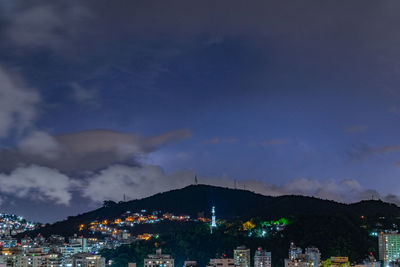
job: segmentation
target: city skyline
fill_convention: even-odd
[[[348,203],[373,198],[399,204],[400,142],[398,135],[400,128],[399,50],[400,37],[396,30],[400,24],[398,1],[338,1],[332,2],[310,1],[295,3],[287,1],[254,1],[251,5],[240,1],[159,1],[155,3],[132,1],[44,1],[26,2],[17,0],[0,2],[1,21],[0,64],[0,211],[21,215],[33,221],[52,222],[100,207],[105,199],[116,201],[137,199],[193,184],[197,176],[198,183],[245,189],[267,195],[299,194]]]

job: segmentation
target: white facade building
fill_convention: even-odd
[[[268,252],[260,248],[258,248],[255,253],[254,260],[254,267],[271,267],[271,263],[272,259],[271,256],[271,252]]]
[[[88,253],[77,253],[79,254],[75,254],[72,258],[72,267],[105,267],[105,258],[101,257],[101,256]]]
[[[244,246],[239,246],[241,247],[236,247],[238,248],[234,250],[234,260],[235,266],[242,267],[250,267],[250,249],[248,249]]]
[[[144,267],[174,267],[174,260],[171,256],[166,254],[162,254],[162,253],[161,249],[157,249],[156,252],[156,254],[152,255],[148,255],[148,258],[144,259]]]

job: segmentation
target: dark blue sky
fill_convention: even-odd
[[[51,221],[96,207],[105,199],[120,200],[123,193],[134,199],[189,184],[196,172],[204,183],[232,186],[235,178],[252,190],[266,194],[305,194],[347,202],[356,201],[374,196],[397,203],[398,179],[400,172],[400,97],[399,80],[400,64],[399,3],[395,1],[308,1],[300,3],[281,1],[200,1],[158,1],[154,3],[130,1],[81,1],[33,2],[12,1],[1,3],[0,80],[0,110],[0,134],[2,143],[0,186],[1,209],[20,213],[36,220]],[[50,204],[53,214],[32,212],[32,207],[26,208],[23,204],[28,198],[38,210]],[[102,186],[114,189],[105,193]]]

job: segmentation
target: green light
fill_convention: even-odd
[[[261,223],[261,226],[266,227],[273,225],[287,225],[291,223],[289,219],[283,217],[279,219],[274,221],[273,220],[271,221],[265,221]]]

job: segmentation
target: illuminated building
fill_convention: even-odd
[[[296,245],[292,242],[291,242],[289,250],[289,259],[292,260],[298,259],[302,257],[303,256],[302,252],[302,248],[298,247],[296,247]]]
[[[57,235],[52,235],[48,238],[47,242],[51,244],[52,245],[61,245],[65,243],[65,238],[63,236]]]
[[[98,255],[94,255],[89,253],[79,253],[72,256],[72,267],[105,267],[105,258],[102,257]]]
[[[74,237],[70,237],[69,240],[69,244],[65,244],[64,246],[60,247],[59,246],[59,250],[62,255],[63,265],[71,264],[68,262],[70,261],[72,256],[79,253],[85,253],[90,252],[91,249],[88,247],[87,243],[87,239],[82,237],[78,237],[75,235]]]
[[[79,246],[81,247],[81,252],[87,252],[88,250],[87,242],[87,238],[85,238],[81,236],[79,238],[75,233],[74,237],[70,237],[69,239],[69,243],[72,245]]]
[[[10,267],[14,266],[15,256],[10,253],[8,254],[4,254],[0,255],[0,266],[4,265],[6,267]]]
[[[379,259],[384,262],[385,266],[388,266],[393,264],[396,260],[400,259],[400,234],[396,233],[380,233],[378,237],[379,253]]]
[[[218,258],[216,259],[211,259],[206,267],[233,267],[235,266],[234,259],[230,258]]]
[[[157,249],[156,252],[156,254],[152,255],[148,255],[148,258],[144,259],[144,267],[174,267],[174,260],[171,256],[166,254],[162,254],[162,250],[161,249]]]
[[[62,254],[60,253],[49,253],[48,255],[47,253],[46,265],[49,267],[61,267],[62,265]]]
[[[184,261],[184,267],[197,267],[198,265],[197,266],[197,261]]]
[[[22,238],[21,241],[21,245],[24,246],[32,246],[33,244],[33,239],[28,236],[26,236]]]
[[[239,246],[241,247],[236,247],[238,248],[234,250],[234,260],[235,266],[242,267],[250,267],[250,249],[248,249],[244,246]]]
[[[32,248],[28,250],[26,254],[23,254],[15,255],[12,260],[12,264],[6,266],[21,267],[61,267],[62,265],[62,258],[61,254],[57,253],[48,253],[50,254],[43,253],[41,248]]]
[[[314,247],[309,247],[305,249],[305,256],[306,260],[311,264],[309,265],[316,267],[320,265],[320,263],[321,255],[319,249]]]
[[[292,260],[288,259],[284,259],[284,266],[287,267],[309,267],[308,262],[304,260],[300,259],[294,259]]]
[[[34,245],[36,246],[43,245],[45,241],[45,238],[40,234],[39,234],[34,238],[33,242],[34,240]]]
[[[8,236],[7,236],[0,239],[0,245],[5,248],[11,248],[17,246],[17,239],[12,238]]]
[[[332,257],[330,258],[331,262],[331,265],[329,266],[334,267],[343,267],[347,266],[349,267],[350,265],[350,261],[349,263],[348,257]]]
[[[258,248],[255,253],[254,260],[254,267],[271,267],[271,252],[268,252],[262,249],[263,248]]]
[[[284,266],[287,267],[309,267],[309,263],[307,259],[306,258],[305,254],[303,254],[302,248],[298,247],[292,242],[291,242],[288,255],[289,257],[289,259],[285,259],[284,262]]]
[[[371,251],[370,254],[368,258],[364,261],[362,265],[358,266],[361,267],[381,267],[381,263],[380,261],[376,261],[375,257],[373,255]]]

